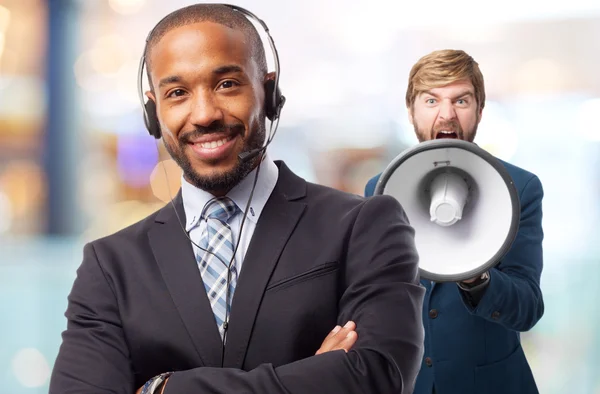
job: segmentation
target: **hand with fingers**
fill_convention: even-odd
[[[343,350],[347,353],[350,350],[357,340],[358,336],[356,332],[356,324],[350,320],[342,327],[338,325],[331,331],[315,354],[317,355],[328,352],[338,350]]]

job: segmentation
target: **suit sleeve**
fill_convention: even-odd
[[[472,307],[463,295],[465,306],[474,314],[502,325],[508,329],[521,332],[530,330],[541,318],[544,312],[544,306],[542,294],[540,287],[540,281],[543,265],[543,248],[542,209],[543,189],[539,177],[533,176],[525,186],[521,196],[521,216],[519,229],[512,247],[499,264],[490,271],[490,280],[481,299],[476,307]]]
[[[62,335],[63,340],[53,370],[50,383],[49,394],[72,394],[76,393],[103,394],[131,394],[135,393],[133,374],[130,366],[128,348],[121,324],[116,298],[99,264],[92,243],[84,246],[84,257],[68,299],[68,307],[65,315],[67,319],[67,328]]]
[[[289,364],[277,367],[265,364],[247,372],[232,369],[200,368],[173,373],[165,387],[165,394],[209,393],[334,394],[412,394],[423,353],[424,332],[422,322],[422,308],[425,290],[418,282],[418,257],[414,242],[414,232],[398,202],[390,196],[375,196],[365,202],[357,216],[351,233],[348,239],[344,279],[347,284],[339,302],[340,310],[337,322],[342,324],[351,319],[357,323],[358,341],[349,352],[337,351],[314,356]]]

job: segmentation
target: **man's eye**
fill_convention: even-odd
[[[183,89],[177,89],[173,91],[169,94],[169,97],[179,97],[186,93],[185,92]]]
[[[231,80],[228,80],[221,83],[220,88],[227,89],[232,88],[236,86],[237,86],[236,82]]]

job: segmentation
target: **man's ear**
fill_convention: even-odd
[[[263,82],[263,84],[267,82],[268,80],[272,80],[274,81],[276,77],[276,73],[274,71],[266,74],[265,75]]]
[[[408,115],[408,119],[410,123],[410,124],[414,126],[413,119],[413,111],[412,106],[408,107],[407,108]]]
[[[156,104],[156,98],[154,92],[150,91],[146,91],[145,94],[148,99],[154,101]]]
[[[480,107],[479,110],[478,122],[477,123],[479,124],[481,120],[483,112],[483,107]]]
[[[274,92],[276,73],[274,72],[270,72],[266,74],[265,75],[263,81],[263,86],[265,89],[264,94],[265,92],[265,98],[269,97],[269,95],[272,95],[276,92]]]

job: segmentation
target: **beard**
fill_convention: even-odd
[[[188,156],[186,155],[185,150],[191,139],[205,134],[218,133],[224,133],[228,136],[236,137],[238,134],[244,136],[245,127],[242,123],[227,125],[219,122],[211,125],[205,128],[198,128],[190,132],[182,133],[178,136],[177,143],[174,147],[165,142],[164,144],[167,151],[182,170],[185,178],[189,183],[200,189],[210,192],[222,191],[227,192],[242,181],[254,168],[258,160],[260,160],[260,155],[253,160],[243,161],[238,157],[236,158],[237,162],[231,170],[225,172],[208,175],[201,175],[194,168]],[[263,148],[262,147],[266,137],[266,129],[264,121],[259,121],[257,126],[253,131],[249,131],[247,137],[244,141],[242,152]]]

